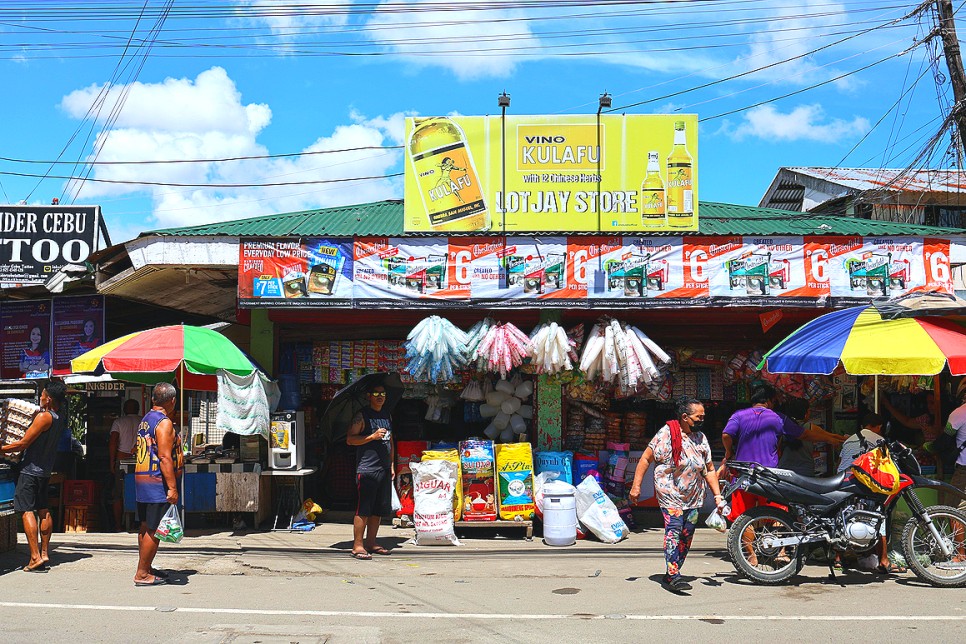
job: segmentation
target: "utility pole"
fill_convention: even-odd
[[[960,47],[955,27],[952,0],[936,0],[936,8],[939,21],[939,29],[942,40],[944,55],[949,73],[955,101],[951,115],[955,122],[958,130],[962,149],[966,150],[966,74],[964,70]]]

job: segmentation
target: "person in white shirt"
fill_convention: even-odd
[[[124,474],[120,467],[120,460],[133,458],[137,439],[137,428],[142,418],[140,414],[140,405],[137,400],[127,399],[123,407],[124,415],[114,421],[111,428],[108,447],[111,473],[114,481],[113,496],[113,511],[115,522],[115,529],[120,531],[123,512],[123,482]]]
[[[870,449],[882,438],[884,419],[877,413],[868,413],[863,418],[861,433],[869,445],[863,449],[858,433],[851,436],[844,442],[841,448],[840,460],[837,472],[841,473],[849,469],[856,458]]]
[[[959,382],[956,393],[956,402],[960,405],[950,413],[944,430],[946,434],[955,436],[956,450],[966,442],[966,377]],[[966,493],[966,448],[959,452],[951,478],[950,484]],[[947,492],[941,492],[940,504],[966,510],[966,500]]]

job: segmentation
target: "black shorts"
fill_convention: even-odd
[[[389,471],[357,472],[358,505],[356,515],[361,517],[378,516],[392,516],[391,495],[392,480]]]
[[[14,510],[18,512],[30,512],[49,509],[48,492],[49,477],[41,477],[20,473],[15,487]]]
[[[140,523],[145,523],[149,532],[153,534],[157,529],[170,504],[166,502],[156,503],[147,503],[137,502],[136,507],[136,520]]]

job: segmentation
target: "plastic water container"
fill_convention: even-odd
[[[551,481],[545,485],[543,495],[543,531],[545,544],[552,546],[567,546],[575,544],[577,532],[577,516],[574,487],[563,482]]]

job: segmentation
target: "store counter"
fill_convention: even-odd
[[[268,479],[262,476],[257,463],[235,463],[231,464],[186,464],[182,494],[185,512],[222,513],[254,513],[255,526],[259,525],[271,515],[271,487]],[[122,462],[125,474],[124,481],[124,512],[135,512],[134,461]]]

